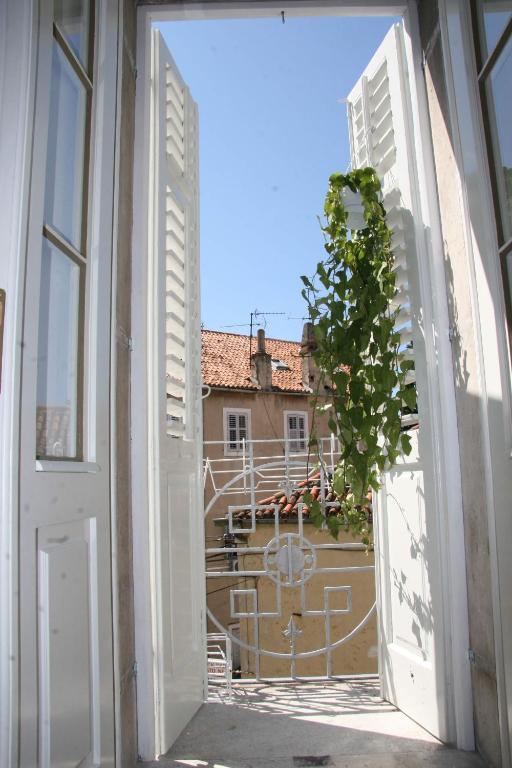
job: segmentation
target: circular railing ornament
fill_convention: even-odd
[[[316,566],[316,554],[310,542],[301,535],[293,533],[286,533],[275,537],[266,545],[263,556],[263,565],[268,576],[277,584],[288,587],[296,587],[306,582],[314,573]]]
[[[236,645],[255,655],[255,675],[259,679],[260,657],[269,657],[288,660],[290,664],[290,675],[295,678],[295,664],[297,660],[326,655],[326,676],[332,675],[332,651],[348,642],[364,629],[375,612],[376,606],[374,601],[363,616],[355,618],[351,626],[344,626],[341,634],[333,633],[332,619],[335,615],[352,615],[352,587],[345,584],[344,572],[374,572],[374,565],[347,566],[342,565],[323,568],[318,565],[318,553],[329,551],[335,546],[332,542],[312,545],[301,533],[304,521],[303,504],[298,504],[296,518],[289,520],[281,519],[279,507],[275,504],[273,538],[260,546],[244,545],[243,539],[228,542],[226,568],[215,565],[214,574],[206,569],[206,579],[222,577],[233,579],[236,573],[238,584],[229,588],[230,615],[222,621],[217,617],[211,607],[207,607],[207,615],[217,629],[228,636]],[[206,506],[205,515],[236,485],[249,479],[244,491],[249,494],[255,476],[282,468],[282,458],[249,466],[218,488]],[[288,624],[280,632],[289,641],[289,651],[276,650],[276,645],[268,646],[261,630],[265,621],[286,622],[289,615]],[[314,617],[321,629],[317,646],[298,651],[296,646],[299,636],[304,642],[304,631],[298,624],[294,616],[300,616],[302,625],[307,618]],[[263,610],[260,605],[258,587],[239,583],[244,577],[270,579],[274,584],[274,604]],[[337,573],[338,584],[327,583],[317,586],[323,587],[323,600],[311,605],[308,581],[325,570],[329,571],[331,580]],[[255,533],[257,525],[256,504],[248,521],[249,527],[237,528],[240,524],[232,515],[227,517],[228,533],[234,537]],[[298,612],[289,614],[281,600],[282,587],[297,588]],[[250,622],[252,629],[243,639],[231,630],[231,624],[241,620]],[[347,608],[335,608],[329,603],[332,592],[345,592],[347,596]],[[247,555],[262,559],[246,573],[243,568],[243,558]],[[300,533],[279,533],[280,525],[296,524]],[[206,546],[206,557],[222,555],[222,548]],[[281,485],[287,496],[294,486],[287,475]],[[229,564],[229,554],[235,554],[238,565],[235,574]],[[301,462],[289,461],[286,470],[304,468]],[[251,507],[249,503],[233,507],[234,511]],[[243,606],[235,607],[241,598],[244,602]]]

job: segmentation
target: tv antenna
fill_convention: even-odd
[[[263,328],[266,328],[266,317],[271,316],[285,315],[285,312],[267,312],[254,309],[250,314],[250,320],[249,327],[250,325],[249,346],[249,361],[252,355],[252,350],[253,328],[255,326],[263,326]],[[263,323],[256,322],[258,317],[263,317]]]

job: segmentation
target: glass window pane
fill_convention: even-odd
[[[43,242],[39,318],[38,366],[37,385],[37,455],[77,458],[78,379],[79,341],[80,268],[44,238]]]
[[[55,41],[53,47],[52,77],[51,88],[45,199],[45,223],[49,224],[61,233],[77,250],[81,251],[82,238],[84,164],[84,149],[87,95],[83,85]]]
[[[82,0],[54,0],[54,20],[63,35],[86,69],[88,64],[88,35],[90,20],[90,14],[89,3]]]
[[[487,83],[489,121],[491,130],[494,160],[504,241],[509,240],[512,235],[512,102],[510,90],[510,84],[512,80],[512,37],[494,66]]]
[[[482,45],[484,59],[488,57],[496,45],[500,36],[509,20],[512,15],[512,0],[481,0],[480,4],[483,16]]]

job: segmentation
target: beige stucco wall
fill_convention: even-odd
[[[224,440],[223,408],[242,408],[251,410],[251,438],[257,440],[280,440],[277,444],[268,443],[255,448],[260,453],[278,458],[284,454],[284,411],[308,411],[308,425],[311,432],[312,422],[311,395],[297,395],[273,392],[239,392],[227,390],[212,390],[210,396],[203,401],[203,434],[205,442]],[[215,519],[225,517],[229,505],[241,505],[249,503],[247,494],[239,494],[220,497],[211,509],[205,520],[205,536],[208,547],[222,546],[223,528],[215,524]],[[207,580],[207,596],[209,608],[225,627],[225,622],[232,623],[228,613],[226,596],[229,592],[229,586],[237,582],[235,578]],[[227,474],[215,476],[217,487],[241,471],[242,462],[240,457],[225,457],[223,445],[206,445],[204,449],[204,455],[214,460],[222,460],[222,465],[216,464]],[[205,508],[214,495],[213,479],[207,474],[205,489]],[[315,420],[318,435],[328,436],[327,417]],[[258,502],[276,490],[263,485],[255,495]],[[208,631],[219,631],[209,620]],[[312,457],[311,467],[315,463]]]
[[[332,616],[330,620],[331,643],[343,638],[362,621],[375,601],[375,577],[373,571],[356,573],[313,574],[306,584],[306,610],[324,610],[324,587],[349,586],[352,591],[352,613]],[[283,587],[281,591],[282,615],[276,618],[259,618],[258,625],[260,648],[282,653],[290,653],[290,639],[282,634],[293,614],[296,627],[303,633],[296,640],[296,652],[309,652],[324,646],[326,629],[324,616],[301,616],[301,587]],[[332,650],[332,675],[377,673],[377,639],[376,618],[374,614],[363,629],[349,641]],[[374,564],[374,552],[329,550],[317,551],[317,567],[366,566]],[[257,588],[258,611],[276,611],[276,585],[269,577],[247,578],[247,588]],[[265,677],[290,677],[290,660],[260,655],[260,676]],[[298,676],[326,676],[326,654],[296,660],[296,672]],[[273,537],[273,525],[259,524],[256,531],[248,536],[247,545],[251,547],[264,547]],[[304,537],[313,545],[334,543],[328,533],[316,530],[312,524],[304,524]],[[253,677],[255,672],[255,654],[241,649],[242,677]],[[263,555],[249,554],[240,558],[239,570],[262,569]],[[240,618],[240,638],[250,645],[254,643],[254,620]],[[347,605],[346,595],[342,593],[330,596],[330,608],[343,610]],[[280,525],[280,534],[297,533],[297,524]],[[350,534],[340,533],[339,543],[355,541]],[[246,599],[248,609],[252,610],[251,599]]]
[[[311,433],[313,421],[311,402],[312,395],[297,395],[275,392],[241,392],[226,390],[212,390],[210,396],[203,401],[203,435],[205,443],[211,441],[224,440],[223,409],[251,409],[251,439],[256,440],[278,440],[277,444],[268,443],[255,447],[256,452],[277,458],[284,456],[284,411],[304,411],[308,413],[308,426]],[[219,537],[219,533],[214,524],[214,519],[224,516],[228,505],[247,504],[247,495],[241,495],[222,498],[215,504],[207,518],[205,531],[207,538]],[[222,469],[226,471],[224,477],[226,481],[242,468],[241,459],[237,457],[225,457],[223,445],[210,446],[206,444],[203,455],[214,460],[228,459],[222,463]],[[326,416],[319,418],[315,416],[314,425],[319,436],[329,436]],[[207,476],[205,488],[205,506],[207,506],[214,493],[211,477]],[[261,499],[275,491],[267,486],[261,486],[257,494],[257,499]],[[311,465],[312,469],[315,462],[312,455]],[[221,479],[220,475],[217,479],[217,486]],[[230,469],[232,474],[227,474]]]
[[[251,410],[251,438],[257,440],[279,440],[277,445],[266,444],[258,448],[258,452],[282,458],[284,451],[284,411],[307,411],[310,431],[312,424],[311,396],[256,392],[237,392],[226,390],[214,390],[204,402],[204,440],[224,440],[223,409],[243,408]],[[332,637],[342,637],[361,620],[375,600],[374,573],[343,575],[341,583],[339,575],[314,575],[308,583],[308,606],[319,609],[323,606],[323,587],[343,584],[353,587],[353,612],[349,615],[332,617],[331,624]],[[207,605],[224,628],[239,620],[230,616],[229,593],[231,588],[257,588],[261,610],[271,610],[275,600],[275,588],[269,578],[240,578],[235,571],[232,577],[207,579]],[[376,623],[374,617],[356,638],[333,652],[333,674],[373,673],[377,671]],[[282,588],[282,618],[259,620],[260,644],[279,652],[289,652],[289,642],[282,634],[292,613],[300,613],[300,591],[295,588]],[[248,504],[248,495],[223,496],[215,503],[205,521],[205,533],[208,547],[221,546],[224,529],[217,521],[225,516],[228,505]],[[296,617],[297,625],[303,632],[297,643],[297,650],[311,650],[324,644],[325,626],[323,617]],[[367,565],[373,562],[373,553],[329,551],[321,553],[319,561],[320,566],[347,565]],[[262,656],[260,662],[260,674],[267,677],[290,677],[289,661]],[[317,676],[326,674],[326,658],[322,655],[297,662],[296,674],[306,676]],[[259,523],[256,532],[248,537],[247,546],[265,546],[274,534],[273,524]],[[305,523],[305,536],[313,543],[334,543],[330,536]],[[262,568],[261,555],[247,555],[239,559],[239,569]],[[241,658],[244,677],[254,675],[254,654],[242,651]],[[241,619],[240,624],[241,639],[252,643],[253,621]],[[205,456],[215,459],[226,459],[223,446],[205,446]],[[329,436],[326,416],[314,422],[318,436]],[[228,457],[222,465],[224,469],[241,470],[241,459]],[[212,481],[208,476],[205,491],[205,505],[209,502],[214,492]],[[276,488],[262,487],[256,494],[257,501],[271,494]],[[279,526],[281,532],[297,532],[297,524]],[[343,607],[346,598],[338,596],[334,607]],[[353,541],[352,537],[342,533],[340,540]],[[209,620],[208,631],[218,630]],[[316,463],[312,457],[311,468]]]

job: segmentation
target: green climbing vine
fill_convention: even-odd
[[[330,394],[329,401],[315,397],[316,412],[329,412],[329,428],[340,440],[341,454],[332,479],[333,489],[341,503],[339,513],[325,515],[319,502],[309,494],[304,495],[313,522],[319,527],[325,523],[335,538],[343,527],[359,534],[366,545],[370,543],[371,519],[368,509],[368,490],[379,488],[379,474],[394,463],[400,453],[410,454],[410,438],[402,429],[401,416],[404,411],[416,409],[416,390],[406,383],[407,372],[415,365],[400,354],[400,335],[395,328],[399,308],[392,308],[391,303],[396,294],[391,245],[392,233],[386,222],[386,212],[380,200],[380,182],[373,168],[362,168],[346,174],[336,173],[330,177],[324,208],[325,221],[322,227],[325,239],[326,259],[318,263],[314,278],[302,277],[304,287],[302,293],[308,305],[309,316],[314,325],[317,348],[313,356]],[[359,192],[364,212],[365,227],[361,229],[350,230],[343,196]],[[313,434],[311,440],[312,447],[317,443]]]

